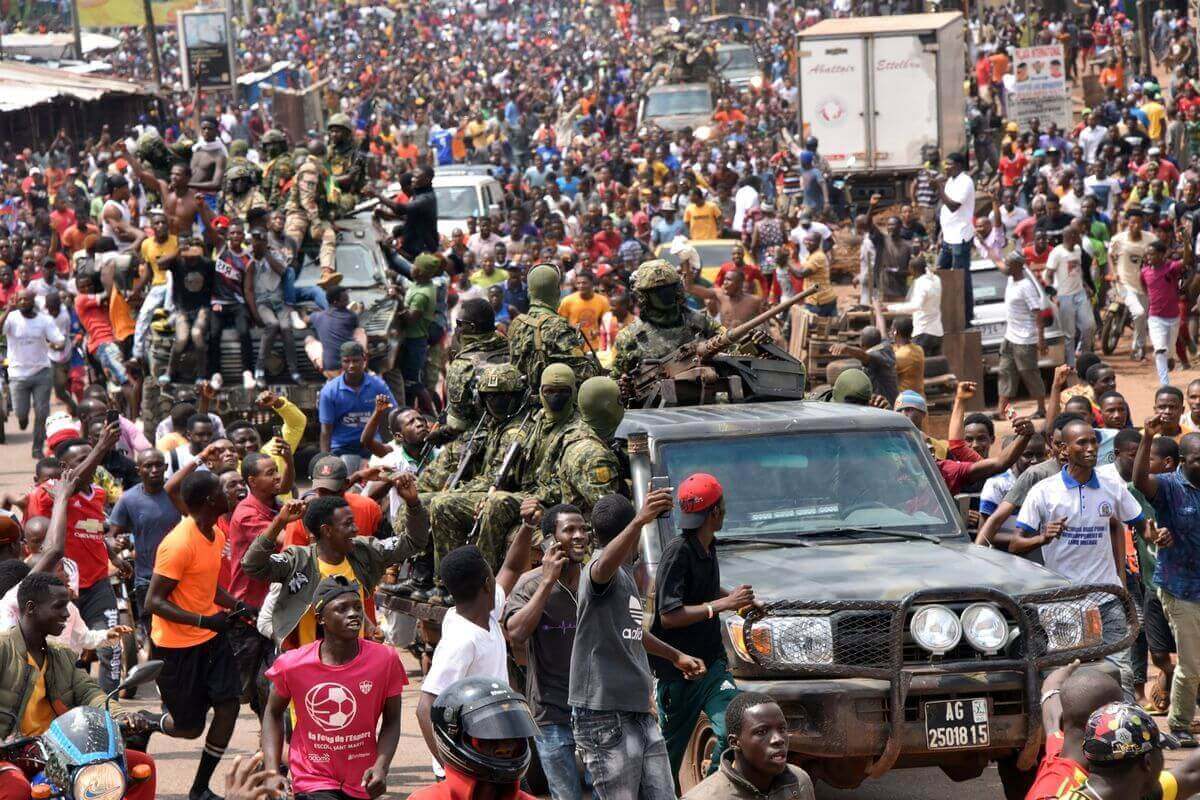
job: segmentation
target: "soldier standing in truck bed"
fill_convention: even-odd
[[[329,167],[332,178],[332,189],[330,199],[338,215],[345,215],[351,212],[357,204],[367,178],[366,160],[361,151],[354,142],[353,127],[347,114],[339,113],[331,116],[327,124],[329,144]]]
[[[260,145],[265,160],[261,188],[270,208],[280,208],[286,200],[295,171],[295,166],[291,155],[288,150],[287,136],[279,129],[268,129],[261,138]]]
[[[507,331],[511,360],[521,374],[527,376],[531,385],[539,385],[542,371],[551,363],[564,363],[573,370],[577,384],[600,372],[594,356],[590,355],[581,333],[557,313],[560,296],[561,277],[557,269],[549,264],[539,264],[529,271],[527,278],[530,307],[528,312],[517,316],[510,324]]]
[[[722,331],[720,325],[705,313],[694,311],[686,307],[683,300],[683,285],[677,270],[663,259],[655,259],[642,263],[633,274],[632,285],[641,318],[619,332],[614,343],[613,375],[619,382],[632,378],[634,373],[644,361],[664,358],[685,344],[717,335]]]

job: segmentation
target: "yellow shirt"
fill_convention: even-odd
[[[712,202],[706,202],[700,205],[689,204],[685,210],[684,217],[684,223],[688,226],[689,238],[694,240],[719,239],[721,216],[720,208]]]
[[[594,294],[590,299],[585,300],[577,293],[572,293],[562,300],[557,310],[559,314],[565,318],[582,333],[593,350],[599,350],[602,345],[600,338],[600,321],[604,314],[611,309],[607,298],[600,294]]]
[[[38,666],[31,655],[27,654],[27,663],[33,668],[35,675],[33,690],[20,721],[20,733],[25,736],[40,735],[46,732],[55,718],[55,714],[47,698],[44,673]]]
[[[905,345],[897,346],[894,349],[898,387],[899,391],[912,390],[924,396],[924,375],[925,355],[923,349],[918,345],[910,343]]]
[[[802,269],[806,271],[812,271],[805,279],[806,283],[819,289],[816,293],[810,296],[806,302],[811,305],[822,305],[837,301],[837,296],[832,287],[828,259],[822,251],[816,250],[807,257],[803,263]],[[806,285],[806,289],[811,287]]]
[[[165,285],[167,281],[167,274],[159,266],[159,260],[176,254],[179,250],[177,237],[170,234],[165,242],[160,244],[154,237],[145,238],[141,245],[141,256],[151,269],[152,277],[151,286]]]
[[[1150,138],[1157,141],[1161,138],[1163,129],[1166,119],[1166,112],[1163,105],[1155,101],[1150,101],[1143,104],[1139,109],[1147,116],[1149,123],[1147,132]]]
[[[342,576],[352,582],[357,580],[348,559],[344,560],[339,564],[329,564],[317,558],[320,579],[332,576]],[[299,645],[303,646],[316,641],[317,624],[315,614],[311,606],[301,619],[298,628]],[[360,598],[362,593],[360,588]]]

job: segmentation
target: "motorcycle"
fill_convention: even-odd
[[[1128,310],[1120,295],[1119,290],[1111,286],[1108,295],[1108,300],[1100,316],[1100,341],[1102,352],[1106,355],[1110,355],[1115,351],[1126,328],[1131,327],[1132,320]]]
[[[122,800],[131,784],[147,780],[151,775],[149,766],[139,765],[131,771],[126,767],[124,738],[109,710],[111,700],[121,691],[149,683],[156,679],[163,666],[162,661],[147,661],[131,670],[124,681],[108,695],[103,708],[88,706],[77,707],[56,718],[44,735],[17,738],[0,745],[0,760],[15,764],[31,777],[33,800]],[[16,720],[12,712],[0,711],[0,715]]]

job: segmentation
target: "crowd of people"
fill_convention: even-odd
[[[850,203],[812,139],[796,129],[793,33],[828,16],[919,10],[836,0],[830,5],[767,2],[753,42],[765,79],[737,89],[717,79],[711,126],[672,132],[637,124],[637,103],[675,32],[638,18],[643,8],[620,2],[435,4],[389,9],[274,2],[256,4],[236,37],[241,72],[291,61],[300,87],[321,81],[326,133],[294,141],[271,123],[270,110],[179,91],[170,114],[73,142],[64,130],[48,145],[0,151],[6,196],[0,215],[0,299],[13,415],[32,435],[34,484],[4,497],[0,531],[0,645],[3,736],[42,734],[66,708],[99,704],[119,685],[132,648],[163,662],[160,713],[113,711],[129,733],[128,767],[149,763],[154,736],[202,740],[189,800],[217,800],[212,780],[246,703],[260,720],[262,757],[234,766],[226,796],[377,797],[386,791],[408,678],[395,647],[414,643],[412,619],[375,605],[377,591],[446,609],[439,635],[425,640],[416,713],[439,783],[414,797],[468,797],[479,783],[512,797],[535,749],[554,798],[675,798],[685,751],[701,713],[714,725],[711,774],[685,797],[814,797],[810,777],[787,762],[787,718],[768,696],[738,690],[726,659],[720,619],[759,603],[752,586],[722,587],[715,540],[725,519],[725,487],[707,472],[646,491],[636,507],[614,438],[642,367],[795,297],[813,318],[835,318],[852,303],[871,310],[872,324],[832,354],[860,363],[814,391],[813,399],[890,408],[926,431],[925,361],[943,351],[942,271],[964,270],[967,322],[972,316],[971,262],[989,260],[1006,276],[997,415],[965,411],[982,387],[960,381],[946,439],[926,437],[948,489],[981,497],[968,522],[977,543],[1036,559],[1076,584],[1121,587],[1135,599],[1143,627],[1133,644],[1107,657],[1119,680],[1091,665],[1049,675],[1042,699],[1048,742],[1028,797],[1103,800],[1141,796],[1157,783],[1166,799],[1200,791],[1200,761],[1163,772],[1162,748],[1190,746],[1200,675],[1200,535],[1192,511],[1200,498],[1200,381],[1171,385],[1196,355],[1199,284],[1194,279],[1200,187],[1200,94],[1187,14],[1156,10],[1145,58],[1126,9],[1097,5],[1066,16],[992,8],[969,20],[968,124],[973,152],[934,156],[893,210]],[[1063,44],[1071,78],[1097,77],[1102,94],[1071,128],[1007,121],[1015,45]],[[383,295],[397,308],[384,338],[368,330],[369,313],[338,257],[338,234],[352,219],[380,226]],[[1152,408],[1133,410],[1095,344],[1108,303],[1123,303],[1133,328],[1131,360],[1153,359],[1160,385]],[[486,165],[504,190],[503,204],[440,236],[434,177],[449,164]],[[662,552],[650,605],[631,567],[643,528],[670,511],[682,532]],[[145,38],[127,31],[112,61],[117,73],[147,77]],[[1100,606],[1104,642],[1129,638],[1122,603]],[[21,766],[0,762],[0,798],[31,796]],[[1063,361],[1048,388],[1041,377],[1051,329],[1061,331]],[[148,383],[171,396],[161,420],[142,407]],[[835,288],[834,267],[857,258],[856,292]],[[733,240],[724,263],[701,263],[705,242]],[[177,52],[168,35],[161,57],[169,81],[177,79]],[[320,387],[307,410],[287,396],[305,383]],[[509,687],[510,654],[524,663],[525,685]],[[683,42],[710,44],[736,35],[711,29]],[[782,342],[786,317],[761,332]],[[1017,417],[1023,390],[1038,414]],[[253,413],[227,411],[239,391]],[[127,590],[136,631],[120,613]],[[1147,713],[1168,711],[1163,733]],[[153,779],[129,790],[152,798]]]

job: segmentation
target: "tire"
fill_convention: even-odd
[[[708,770],[716,744],[716,738],[710,721],[706,714],[701,713],[689,741],[677,776],[681,794],[685,794],[709,774]]]
[[[1125,326],[1127,312],[1122,305],[1118,311],[1102,315],[1101,338],[1101,350],[1106,355],[1111,355],[1116,349]]]

